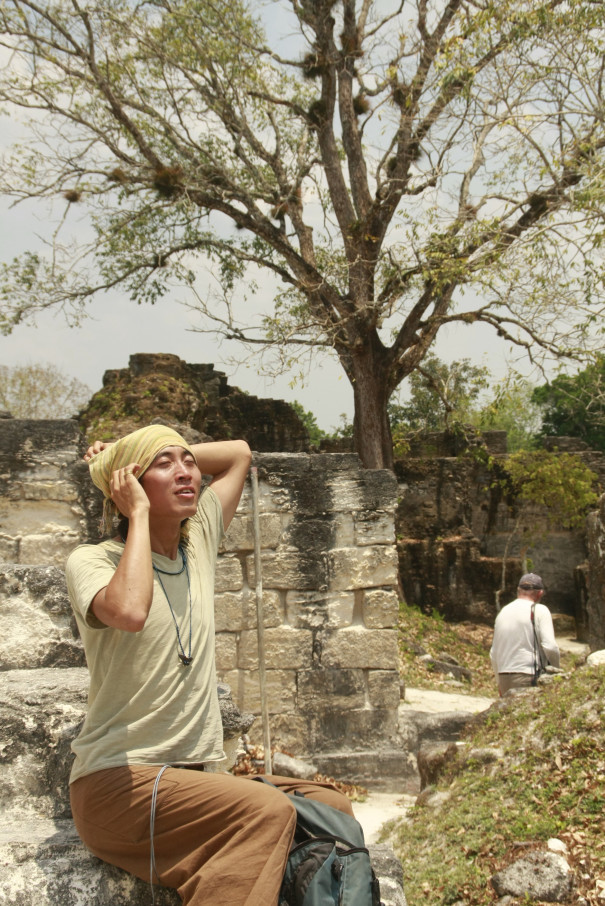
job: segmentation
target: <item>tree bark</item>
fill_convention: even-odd
[[[375,335],[351,355],[351,379],[354,395],[354,436],[355,448],[365,468],[394,470],[393,446],[387,407],[389,397],[388,388],[388,375],[386,365],[386,351]]]

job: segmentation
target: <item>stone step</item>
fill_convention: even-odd
[[[319,773],[329,777],[363,786],[371,786],[373,790],[393,792],[394,794],[415,792],[418,788],[418,775],[415,757],[409,757],[406,749],[400,745],[389,748],[377,748],[358,751],[343,751],[328,753],[315,753],[309,756],[317,766]]]
[[[72,821],[68,820],[21,819],[20,821],[4,822],[0,831],[0,906],[107,906],[149,906],[151,899],[149,884],[115,867],[101,861],[89,853],[80,841]],[[384,845],[369,846],[373,866],[381,886],[381,899],[385,906],[405,906],[402,866],[390,848]],[[180,906],[181,901],[176,891],[155,886],[154,891],[155,906]]]
[[[89,680],[87,668],[43,668],[32,670],[11,670],[0,674],[0,806],[3,812],[59,819],[70,817],[68,780],[72,762],[70,745],[85,715]],[[228,686],[219,683],[219,696],[226,752],[236,747],[238,738],[248,730],[255,718],[249,714],[242,714],[235,706]]]

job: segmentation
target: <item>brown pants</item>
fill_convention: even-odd
[[[275,906],[296,822],[295,808],[284,793],[243,776],[168,767],[159,781],[155,819],[154,848],[157,876],[154,880],[163,886],[176,888],[184,903],[190,906]],[[134,765],[103,770],[78,779],[71,786],[71,803],[74,820],[81,839],[95,855],[145,880],[150,881],[150,812],[153,787],[160,768],[156,766]],[[318,799],[352,815],[352,809],[348,799],[329,784],[273,776],[268,779],[285,792],[299,791],[310,798]]]
[[[533,674],[521,673],[498,673],[498,683],[500,696],[502,696],[509,690],[515,688],[525,688],[533,686]]]

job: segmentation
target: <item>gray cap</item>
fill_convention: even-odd
[[[545,588],[541,577],[534,573],[523,574],[519,582],[517,587],[529,590],[542,590]]]

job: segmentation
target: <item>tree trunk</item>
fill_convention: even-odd
[[[361,350],[353,353],[351,365],[354,400],[354,437],[355,447],[364,467],[376,469],[393,469],[393,446],[389,420],[387,413],[388,396],[387,385],[387,374],[384,362],[385,358],[385,350],[379,342],[373,344],[369,343]]]

